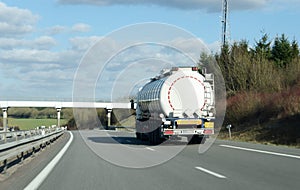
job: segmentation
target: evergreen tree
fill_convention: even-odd
[[[297,42],[295,39],[292,41],[291,50],[292,51],[291,54],[293,59],[298,58],[300,53],[299,51],[299,47]]]
[[[293,52],[292,51],[292,47],[287,37],[283,34],[282,33],[281,37],[276,37],[272,49],[272,60],[274,60],[276,65],[280,67],[286,67],[292,60],[292,56]]]
[[[225,43],[222,47],[220,55],[216,55],[216,60],[221,70],[225,81],[228,81],[225,83],[227,91],[231,92],[235,92],[235,87],[233,82],[232,73],[232,69],[233,65],[231,64],[230,57],[230,48],[229,44]]]
[[[264,33],[261,39],[257,42],[256,41],[255,47],[256,48],[252,49],[253,54],[258,57],[260,61],[264,60],[265,59],[270,59],[271,57],[271,40],[270,42],[268,34]]]

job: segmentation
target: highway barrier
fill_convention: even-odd
[[[4,132],[0,132],[0,172],[5,174],[9,164],[17,160],[20,163],[22,163],[25,157],[31,154],[33,157],[36,152],[41,150],[48,145],[49,145],[63,134],[65,128],[53,126],[54,127],[45,128],[43,127],[38,129],[25,131]]]

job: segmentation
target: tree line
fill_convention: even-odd
[[[8,116],[14,118],[24,118],[43,119],[50,119],[57,118],[57,112],[55,108],[9,108],[8,111]],[[61,118],[68,119],[72,117],[73,115],[73,110],[68,108],[64,108],[61,113]],[[2,118],[2,114],[1,112],[1,116]]]
[[[297,41],[295,40],[290,41],[284,34],[277,36],[272,41],[268,34],[263,34],[260,40],[255,42],[254,47],[250,47],[248,41],[244,40],[232,43],[232,45],[226,44],[222,47],[221,52],[214,55],[208,55],[202,54],[199,61],[206,64],[208,59],[214,59],[221,69],[225,82],[227,92],[229,96],[241,91],[270,92],[279,91],[287,88],[299,82],[300,78],[300,67],[299,46]]]
[[[200,57],[200,62],[205,66],[218,65],[222,73],[224,79],[227,96],[226,113],[224,120],[224,125],[232,124],[233,128],[233,137],[245,140],[267,142],[278,144],[287,144],[300,145],[300,130],[298,126],[300,117],[300,59],[299,46],[297,40],[289,40],[285,34],[279,35],[272,39],[267,34],[263,34],[261,38],[257,41],[252,46],[245,40],[238,41],[231,44],[225,44],[219,53],[208,55],[203,53]],[[218,90],[216,87],[216,95],[218,96]],[[210,64],[213,60],[216,64]],[[225,128],[221,129],[226,132]],[[218,78],[216,82],[218,85]]]

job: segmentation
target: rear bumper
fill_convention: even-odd
[[[201,128],[197,129],[165,129],[163,132],[163,134],[167,136],[178,135],[210,135],[214,134],[214,129],[212,128],[207,129],[205,128]]]

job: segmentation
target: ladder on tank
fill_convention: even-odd
[[[212,74],[206,74],[206,73],[204,74],[205,78],[204,82],[205,86],[204,96],[205,104],[204,108],[201,110],[209,117],[214,117],[215,115],[214,111],[215,105],[214,96],[215,92],[214,87],[214,75]],[[212,110],[210,109],[213,109],[213,116],[209,115],[209,112],[210,114]]]

